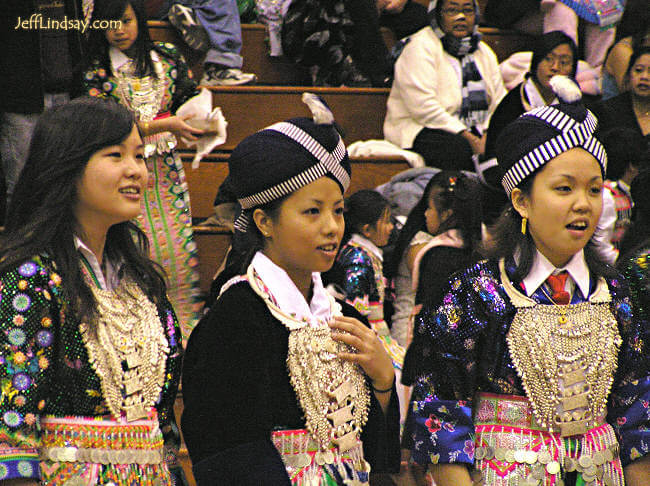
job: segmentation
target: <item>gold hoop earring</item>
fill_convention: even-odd
[[[521,226],[521,232],[524,236],[526,234],[527,228],[527,219],[526,217],[522,217]]]

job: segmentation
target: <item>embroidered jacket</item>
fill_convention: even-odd
[[[355,307],[362,315],[367,316],[373,327],[384,326],[383,305],[385,293],[385,280],[383,276],[383,268],[382,261],[357,242],[349,241],[341,250],[337,258],[336,265],[342,269],[342,281],[337,283],[341,285],[346,295],[346,301]]]
[[[23,478],[39,478],[39,419],[41,415],[94,417],[107,414],[100,381],[91,364],[79,330],[80,319],[68,312],[68,306],[64,298],[65,283],[57,272],[55,263],[50,258],[39,256],[26,261],[13,270],[0,275],[0,384],[2,392],[0,399],[0,479]],[[158,313],[170,350],[167,360],[164,384],[156,407],[163,432],[174,426],[173,406],[179,382],[182,353],[178,324],[171,305],[165,300],[158,308]]]
[[[367,318],[371,326],[378,334],[396,369],[401,369],[406,349],[390,336],[390,331],[384,317],[384,300],[386,288],[385,278],[383,274],[383,262],[371,249],[364,246],[361,239],[354,235],[352,240],[348,241],[340,251],[335,266],[339,269],[333,272],[335,282],[343,288],[346,302],[352,305],[358,311]]]
[[[197,85],[183,57],[172,43],[154,42],[154,49],[160,56],[163,67],[165,90],[159,113],[167,111],[175,113],[178,108],[190,98],[198,94]],[[83,74],[83,83],[84,89],[91,96],[106,98],[110,97],[120,101],[116,79],[109,75],[109,68],[98,60],[94,60],[90,69]]]
[[[474,427],[472,411],[473,400],[477,392],[525,396],[524,388],[511,359],[506,338],[516,310],[503,288],[496,261],[482,261],[452,276],[441,306],[423,309],[416,319],[414,339],[406,355],[403,382],[414,385],[411,406],[415,422],[413,436],[414,444],[413,457],[419,463],[474,463]],[[645,321],[634,319],[627,287],[623,279],[610,279],[607,283],[611,297],[611,310],[617,321],[622,342],[618,357],[618,366],[608,402],[608,422],[616,429],[621,447],[621,457],[624,465],[648,452],[650,441],[650,368],[648,360],[650,332]]]

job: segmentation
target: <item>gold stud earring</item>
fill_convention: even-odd
[[[521,232],[524,236],[526,234],[527,226],[527,219],[526,217],[522,217],[521,226]]]

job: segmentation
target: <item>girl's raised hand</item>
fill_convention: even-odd
[[[165,130],[171,132],[177,137],[182,137],[190,141],[196,141],[200,135],[204,135],[204,130],[193,127],[186,123],[186,120],[193,117],[193,115],[189,114],[188,115],[178,116],[174,116],[164,119],[166,122]]]
[[[390,388],[394,380],[394,369],[390,358],[374,330],[367,327],[357,319],[338,315],[330,324],[330,328],[338,332],[332,332],[332,338],[336,341],[346,343],[357,351],[349,353],[343,352],[339,353],[339,358],[359,364],[371,380],[374,388],[381,390]]]

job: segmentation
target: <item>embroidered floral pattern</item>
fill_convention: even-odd
[[[85,394],[85,389],[99,389],[99,382],[89,363],[78,329],[79,323],[66,314],[67,305],[62,298],[62,278],[53,271],[54,265],[46,258],[38,257],[22,264],[15,269],[0,276],[0,442],[8,447],[0,450],[0,478],[27,477],[39,477],[38,452],[39,437],[37,433],[40,414],[95,416],[105,410],[101,394],[90,396]],[[181,351],[178,341],[178,325],[168,304],[158,310],[172,349],[168,361],[165,384],[158,407],[162,425],[169,421],[179,379]],[[16,456],[16,448],[20,449],[20,455]]]
[[[415,324],[414,339],[408,352],[403,376],[414,382],[411,406],[413,413],[413,458],[419,463],[473,462],[474,424],[472,417],[472,400],[479,389],[482,393],[525,396],[521,381],[516,374],[506,343],[506,337],[515,311],[497,278],[499,274],[496,262],[479,262],[455,276],[440,308],[422,308]],[[637,319],[637,296],[643,312],[650,307],[650,255],[650,248],[630,264],[626,275],[637,275],[638,281],[632,285],[632,300],[628,298],[624,280],[608,282],[614,313],[619,325],[623,342],[619,353],[618,374],[609,397],[608,421],[617,432],[621,446],[621,457],[624,463],[650,453],[650,378],[647,367],[648,343],[647,320],[650,314],[642,313],[642,320]],[[475,414],[486,422],[529,423],[532,417],[509,407],[499,407],[484,400]]]

